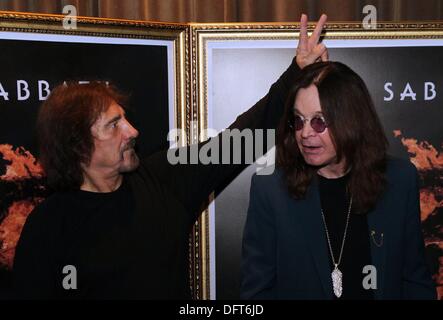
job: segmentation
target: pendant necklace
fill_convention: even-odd
[[[334,269],[331,274],[334,294],[335,294],[337,298],[341,297],[343,290],[343,275],[341,271],[340,271],[338,267],[340,264],[342,258],[343,250],[346,238],[347,231],[349,223],[350,216],[352,205],[352,197],[351,197],[348,210],[346,224],[339,257],[337,262],[335,259],[332,248],[328,230],[323,210],[321,210],[324,225],[330,252],[331,254],[332,261],[334,265]]]

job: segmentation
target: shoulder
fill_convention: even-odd
[[[268,167],[253,174],[252,179],[251,177],[251,182],[257,185],[264,185],[262,186],[279,184],[283,181],[284,175],[282,171],[282,170],[274,166],[270,167]]]
[[[51,226],[55,221],[60,219],[60,215],[66,210],[63,209],[69,206],[69,193],[57,193],[59,192],[53,194],[41,202],[42,203],[37,204],[29,215],[25,224],[34,226],[36,225],[46,228]]]
[[[28,215],[21,231],[19,240],[17,244],[17,251],[18,255],[24,252],[28,249],[33,250],[36,248],[48,248],[56,245],[58,240],[54,236],[59,233],[62,219],[63,209],[70,205],[62,194],[55,193],[50,196],[35,206],[29,215]]]
[[[169,149],[167,150],[161,150],[154,153],[146,157],[140,157],[140,162],[138,168],[134,171],[129,174],[130,175],[138,176],[144,179],[152,179],[154,176],[162,181],[162,177],[168,176],[171,172],[171,166],[168,157],[169,152],[173,153],[175,149]]]
[[[413,163],[406,159],[402,159],[395,157],[389,156],[387,163],[386,176],[388,181],[392,183],[401,184],[410,183],[411,180],[415,180],[417,176],[417,170]]]
[[[253,191],[265,193],[272,196],[280,196],[286,193],[286,188],[284,178],[284,174],[282,170],[274,166],[257,172],[252,176],[251,181],[251,192]]]

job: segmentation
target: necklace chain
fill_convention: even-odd
[[[323,211],[323,209],[321,209],[322,216],[325,229],[328,243],[330,252],[331,253],[332,261],[335,267],[338,267],[341,261],[347,232],[348,226],[349,224],[350,214],[352,206],[352,198],[351,196],[347,216],[346,224],[345,228],[342,242],[340,252],[339,258],[336,264],[332,248],[329,234],[325,218]]]

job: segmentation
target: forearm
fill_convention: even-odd
[[[242,114],[238,116],[236,120],[229,126],[229,129],[237,129],[241,130],[246,129],[276,129],[283,114],[284,109],[287,96],[297,77],[301,69],[296,65],[295,57],[289,67],[271,87],[267,95],[260,100],[252,107]]]
[[[237,174],[246,166],[267,151],[271,146],[266,143],[267,139],[263,138],[263,145],[260,152],[256,152],[255,147],[257,146],[255,134],[256,129],[275,129],[283,114],[286,99],[290,89],[300,71],[294,59],[290,66],[271,87],[268,94],[247,111],[239,116],[231,126],[216,137],[200,144],[166,152],[152,157],[145,162],[148,167],[155,168],[154,173],[160,177],[163,182],[167,184],[188,210],[194,214],[198,212],[201,205],[216,188]],[[248,129],[252,130],[252,140],[242,141],[236,137],[232,137],[232,129],[237,129],[241,131]],[[185,160],[177,162],[181,150]],[[169,155],[173,160],[178,164],[170,164]],[[264,133],[265,138],[268,133]]]

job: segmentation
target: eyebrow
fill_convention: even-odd
[[[105,126],[108,126],[112,123],[116,122],[122,118],[122,115],[118,115],[114,117],[105,124]]]
[[[303,113],[298,110],[297,107],[294,106],[293,111],[298,114],[304,116]],[[313,114],[317,115],[323,115],[323,112],[322,111],[318,111]]]

